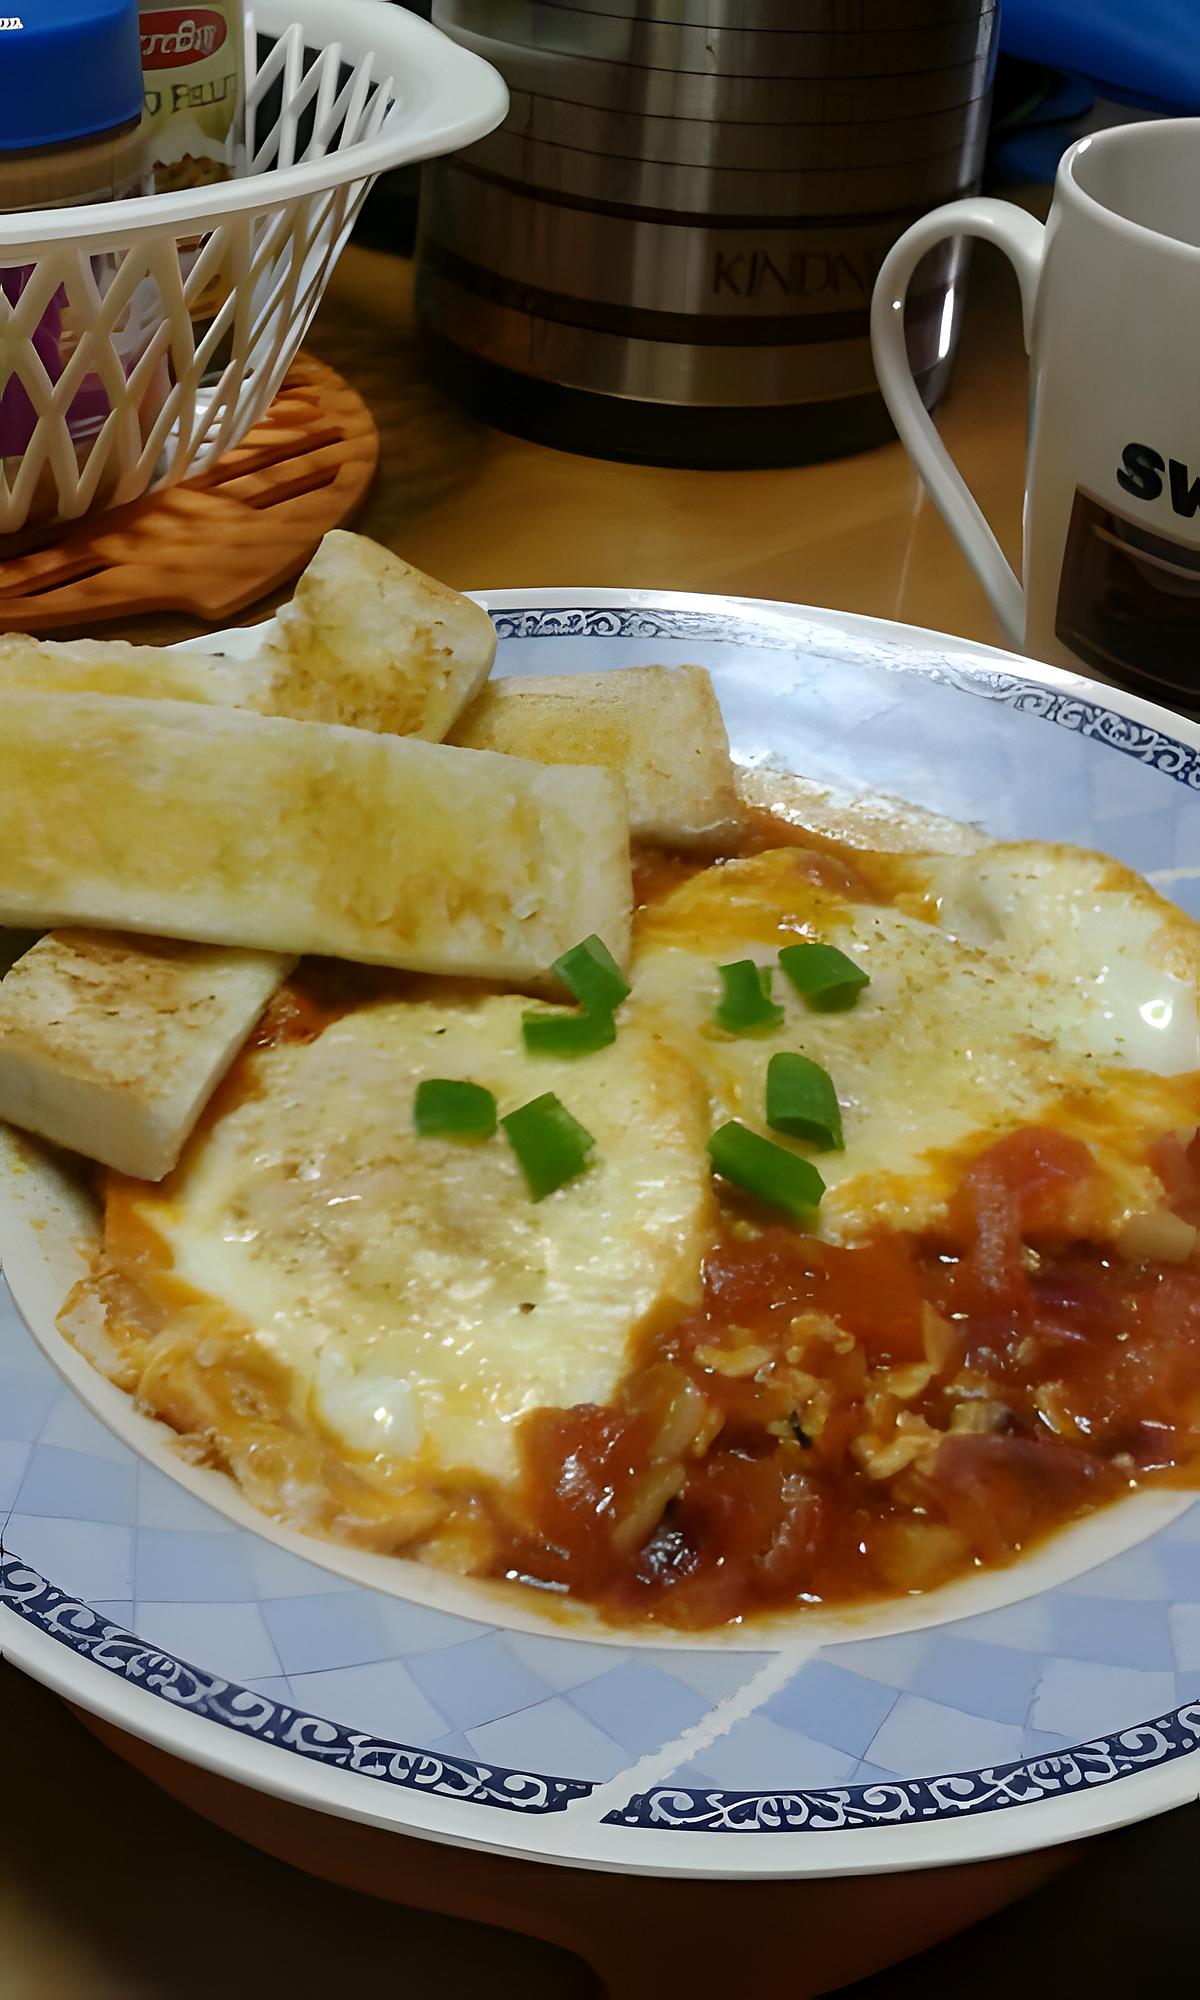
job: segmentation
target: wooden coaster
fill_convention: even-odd
[[[304,568],[325,532],[348,519],[364,497],[378,466],[379,436],[374,419],[360,396],[331,367],[303,353],[295,360],[266,415],[217,464],[191,479],[124,506],[65,527],[54,543],[0,561],[0,631],[34,632],[79,627],[155,611],[182,611],[216,625],[283,584]]]

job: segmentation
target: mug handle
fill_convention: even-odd
[[[1011,202],[989,198],[968,198],[939,207],[917,221],[901,236],[882,263],[874,290],[871,313],[872,348],[879,384],[893,422],[941,514],[973,566],[1010,643],[1024,647],[1025,600],[1023,587],[1004,555],[989,524],[949,454],[919,396],[910,369],[904,333],[904,306],[914,271],[925,253],[947,237],[966,235],[984,239],[1005,252],[1015,269],[1021,289],[1025,351],[1030,352],[1034,309],[1045,246],[1045,227]]]

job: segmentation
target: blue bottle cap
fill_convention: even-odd
[[[138,0],[26,0],[22,12],[0,16],[0,154],[67,143],[123,126],[140,114],[143,94]]]

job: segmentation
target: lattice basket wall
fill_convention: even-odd
[[[381,170],[454,150],[493,129],[506,113],[506,89],[490,67],[408,12],[379,0],[261,0],[247,22],[246,175],[232,182],[112,203],[0,216],[0,537],[123,503],[206,467],[239,442],[266,411],[301,343],[366,192]]]

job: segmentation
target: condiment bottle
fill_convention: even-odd
[[[209,0],[202,6],[140,5],[142,63],[145,80],[145,131],[155,190],[163,194],[220,183],[244,169],[243,118],[246,21],[242,0]],[[228,280],[219,269],[191,303],[193,321],[208,322],[228,293]],[[205,239],[180,246],[184,276]]]
[[[22,15],[0,16],[0,212],[10,213],[102,202],[149,191],[141,133],[142,85],[137,0],[55,0],[52,10],[39,2]],[[0,316],[0,457],[7,475],[15,473],[14,456],[25,452],[37,422],[36,410],[16,372],[32,345],[52,382],[60,378],[84,328],[66,288],[59,286],[33,330]],[[68,411],[68,428],[78,445],[94,436],[111,406],[97,375],[87,375]],[[5,263],[0,249],[0,289],[11,308],[17,305],[38,265]],[[119,326],[111,338],[128,373],[144,344],[145,330],[134,311],[128,317],[129,351]],[[102,293],[111,274],[112,258],[93,257],[90,271]]]

